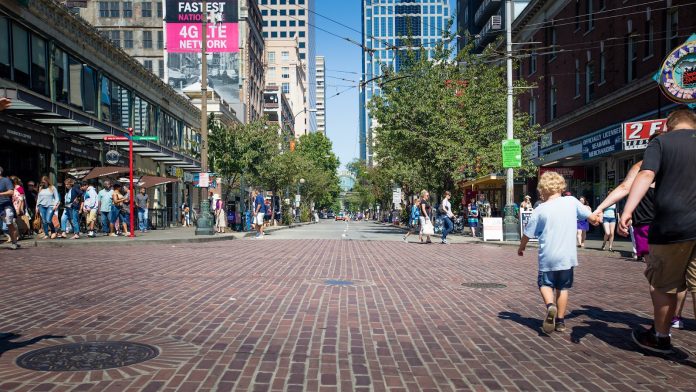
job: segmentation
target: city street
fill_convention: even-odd
[[[0,387],[0,391],[353,391],[537,390],[542,391],[695,391],[695,358],[645,356],[636,351],[628,333],[631,327],[650,323],[650,302],[642,273],[643,265],[606,253],[583,251],[567,318],[568,332],[544,336],[540,333],[542,306],[536,288],[536,250],[531,250],[521,259],[513,247],[484,244],[423,245],[399,242],[402,231],[373,223],[323,221],[319,224],[271,233],[262,240],[248,239],[209,243],[128,245],[88,245],[57,249],[42,247],[0,252]],[[32,363],[45,371],[28,370],[17,366],[16,359],[31,351],[68,343],[100,341],[137,343],[156,349],[139,364],[132,353],[121,357],[128,366],[104,370],[80,371],[87,364],[100,364],[125,351],[87,351],[58,360],[59,352],[19,361],[24,365]],[[683,351],[696,348],[696,324],[688,301],[686,330],[673,331],[674,344]],[[69,371],[57,371],[62,364]]]

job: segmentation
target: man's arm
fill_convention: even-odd
[[[637,176],[631,188],[626,205],[619,221],[619,233],[625,236],[628,235],[628,228],[633,212],[647,192],[651,185],[655,179],[655,172],[648,170],[642,170]]]
[[[524,252],[529,241],[529,237],[526,236],[528,235],[523,235],[518,249],[518,254],[519,256],[523,256],[524,254]]]
[[[0,196],[4,196],[11,197],[14,195],[14,189],[10,189],[4,192],[0,193]]]
[[[2,111],[9,108],[10,107],[12,102],[11,101],[9,98],[0,98],[0,111]]]
[[[640,171],[642,160],[633,165],[627,174],[623,182],[607,196],[603,202],[595,209],[594,213],[596,214],[602,211],[608,207],[619,202],[628,195],[632,185]]]

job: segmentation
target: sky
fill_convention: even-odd
[[[339,158],[343,167],[359,155],[358,133],[359,129],[359,92],[357,87],[361,72],[361,49],[356,45],[317,29],[316,34],[317,56],[326,56],[327,135],[333,143],[334,151]],[[361,32],[361,0],[315,0],[316,12],[315,25],[340,36],[349,38],[357,42],[361,41],[360,33],[350,30],[324,18],[318,15],[327,16],[355,29]],[[349,88],[349,90],[335,96],[334,95]]]

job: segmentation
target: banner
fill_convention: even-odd
[[[612,154],[622,150],[622,144],[623,140],[621,127],[617,127],[611,129],[593,134],[582,141],[583,151],[583,159],[588,160],[599,157]]]
[[[653,120],[623,123],[624,150],[638,150],[647,148],[647,146],[650,136],[656,133],[664,131],[666,126],[666,119],[660,119],[656,120]]]
[[[167,52],[172,53],[187,53],[200,52],[202,43],[202,29],[203,11],[202,2],[193,0],[167,0],[166,7],[166,16]],[[239,51],[238,7],[237,0],[210,0],[206,5],[208,17],[207,32],[207,51],[211,53],[230,53]]]

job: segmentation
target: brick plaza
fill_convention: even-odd
[[[240,240],[201,244],[34,248],[0,253],[0,333],[7,334],[0,338],[0,391],[469,391],[503,390],[574,391],[696,391],[695,357],[677,362],[638,353],[629,337],[630,327],[650,323],[650,304],[641,264],[602,252],[582,252],[567,319],[568,333],[541,336],[542,305],[536,289],[536,251],[517,257],[514,247],[462,244],[446,246],[377,241],[305,240]],[[86,372],[42,372],[25,370],[14,364],[17,357],[31,350],[64,343],[97,340],[122,340],[146,343],[160,348],[160,357],[140,364],[110,370]],[[687,330],[674,331],[673,343],[686,350],[696,347],[691,302],[687,302]],[[506,288],[464,288],[461,283],[501,283]],[[330,286],[327,279],[350,280],[353,285]]]

